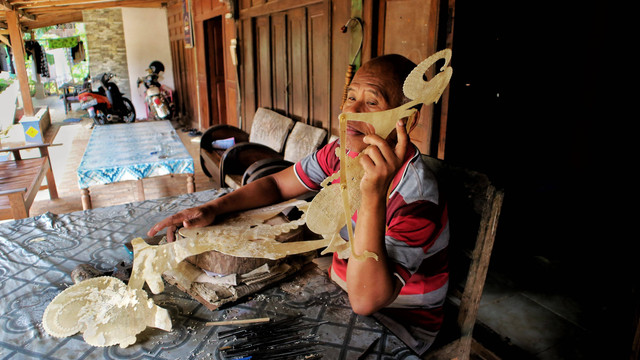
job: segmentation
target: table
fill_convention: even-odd
[[[75,102],[79,102],[78,95],[84,88],[84,85],[73,82],[68,82],[63,84],[59,87],[63,92],[62,96],[65,110],[65,114],[72,110],[71,103]]]
[[[217,332],[237,328],[233,326],[205,326],[207,321],[301,315],[307,323],[328,321],[308,331],[318,336],[324,359],[355,359],[376,339],[380,339],[366,359],[417,359],[406,345],[373,318],[356,315],[351,311],[346,294],[322,272],[314,273],[301,287],[299,282],[284,282],[219,310],[212,311],[173,286],[167,284],[163,293],[151,296],[158,305],[169,310],[173,325],[171,332],[148,328],[139,335],[135,344],[123,349],[118,346],[100,348],[87,345],[80,335],[60,339],[49,336],[42,328],[41,319],[45,308],[56,295],[72,284],[71,271],[79,264],[88,263],[102,271],[109,271],[122,261],[130,263],[132,259],[123,244],[137,237],[144,237],[148,228],[158,221],[180,210],[201,204],[231,190],[227,189],[214,189],[160,199],[149,200],[58,215],[50,213],[0,224],[0,359],[172,359],[222,359],[219,348],[225,344],[217,339]]]
[[[173,174],[187,174],[187,193],[195,192],[194,171],[194,162],[175,130],[169,121],[147,121],[143,122],[102,125],[96,126],[93,130],[81,162],[77,170],[78,180],[78,185],[81,191],[82,206],[84,210],[92,208],[89,187],[95,185],[99,185],[131,180],[137,180],[138,200],[144,200],[143,178]]]

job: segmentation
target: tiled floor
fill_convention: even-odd
[[[580,318],[581,314],[580,305],[568,295],[552,294],[538,290],[531,290],[503,274],[490,270],[485,286],[479,310],[478,319],[507,344],[515,346],[504,350],[506,354],[510,354],[516,358],[522,358],[526,354],[532,358],[545,359],[583,359],[588,358],[584,351],[584,343],[590,337],[589,332],[581,323]]]
[[[556,290],[535,290],[530,286],[503,269],[490,269],[480,307],[478,319],[481,323],[475,333],[482,341],[487,340],[489,348],[506,359],[517,359],[534,358],[551,360],[592,358],[587,346],[594,334],[589,330],[588,314],[583,313],[583,305],[573,297]],[[81,110],[65,114],[58,98],[49,98],[44,100],[35,100],[36,106],[48,104],[52,118],[52,127],[47,133],[48,140],[59,145],[50,148],[60,199],[51,202],[46,191],[41,191],[31,209],[31,217],[46,212],[63,213],[82,210],[79,191],[76,185],[75,170],[81,158],[90,134],[90,122]],[[135,201],[135,182],[97,186],[91,189],[94,207],[101,207]],[[145,192],[147,199],[174,195],[186,191],[185,180],[179,176],[145,180]],[[217,186],[201,172],[199,163],[196,159],[196,189],[203,190]],[[198,143],[184,132],[177,131],[194,158],[198,159]],[[66,120],[70,118],[80,121]]]

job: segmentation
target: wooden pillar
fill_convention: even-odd
[[[88,188],[83,188],[85,189],[80,189],[81,193],[81,201],[83,209],[84,210],[92,209],[92,204],[91,199],[90,192]]]
[[[440,130],[438,144],[437,158],[444,160],[445,156],[446,135],[449,103],[450,91],[450,84],[445,90],[441,98]],[[444,48],[453,49],[453,32],[455,13],[455,0],[448,0],[448,22],[446,28],[448,32],[446,38]]]
[[[194,174],[188,174],[187,177],[187,193],[191,193],[195,192],[195,185]]]
[[[35,114],[33,104],[30,93],[27,71],[24,59],[25,55],[24,43],[21,29],[16,11],[6,11],[7,22],[12,45],[12,50],[14,55],[17,78],[19,82],[25,116],[32,116]]]

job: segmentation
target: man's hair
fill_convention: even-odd
[[[402,99],[400,105],[408,102],[412,100],[404,96],[403,90],[403,85],[405,80],[412,70],[417,66],[414,62],[403,56],[398,54],[387,54],[371,59],[362,66],[365,66],[384,70],[386,72],[390,72],[394,81],[391,85],[394,90],[401,94]]]

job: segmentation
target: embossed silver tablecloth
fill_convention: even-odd
[[[59,215],[49,213],[39,216],[0,224],[0,359],[224,359],[218,349],[225,343],[217,339],[217,332],[234,328],[230,326],[205,326],[207,321],[264,317],[280,318],[289,315],[301,315],[308,323],[328,321],[311,329],[309,333],[318,335],[324,359],[356,359],[374,340],[379,339],[366,359],[416,359],[411,350],[394,335],[372,318],[355,315],[351,310],[345,293],[317,269],[313,275],[302,275],[218,310],[212,311],[168,283],[163,293],[151,296],[156,303],[170,312],[174,330],[170,332],[149,328],[139,334],[136,344],[123,349],[118,346],[100,348],[87,345],[80,334],[60,339],[49,336],[43,329],[41,324],[43,312],[52,299],[64,289],[73,284],[70,273],[79,264],[88,263],[102,271],[112,271],[122,260],[131,264],[132,258],[123,245],[136,237],[144,237],[152,224],[177,211],[200,204],[227,191],[225,190],[209,190],[190,194]]]

